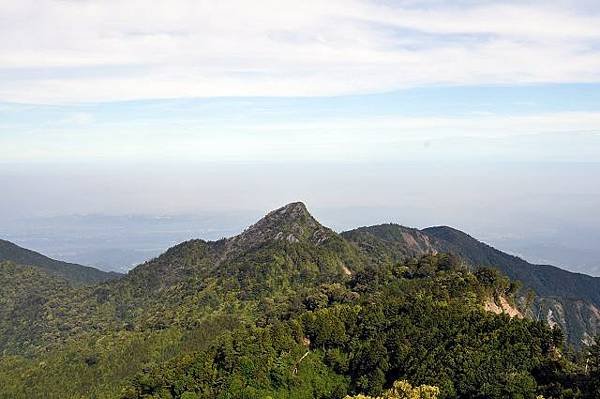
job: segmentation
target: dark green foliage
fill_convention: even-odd
[[[47,315],[47,307],[55,307],[60,312],[60,302],[66,299],[65,294],[73,290],[66,281],[47,274],[34,267],[21,266],[8,262],[0,262],[0,338],[0,352],[23,352],[34,342],[41,340],[43,335],[51,333],[48,322]]]
[[[206,351],[184,356],[140,374],[126,391],[125,398],[139,398],[149,394],[161,397],[181,397],[182,392],[193,392],[201,398],[219,397],[342,397],[344,393],[362,392],[376,395],[401,376],[416,384],[438,385],[442,391],[441,397],[532,398],[543,390],[535,378],[542,366],[554,373],[566,373],[566,363],[554,361],[556,333],[545,324],[484,312],[477,298],[489,292],[507,292],[508,280],[492,270],[484,283],[476,276],[457,266],[447,271],[447,256],[427,256],[405,265],[396,265],[359,272],[347,285],[347,290],[360,289],[354,295],[335,295],[333,300],[323,292],[331,288],[318,288],[320,304],[305,300],[305,310],[290,318],[281,315],[280,320],[262,328],[247,326],[222,336]],[[558,380],[553,388],[564,391],[563,383]],[[427,276],[419,273],[425,266],[428,270]],[[321,391],[314,391],[317,380]]]
[[[600,336],[597,336],[589,348],[588,355],[586,361],[586,368],[587,374],[588,388],[586,394],[586,398],[600,398]]]

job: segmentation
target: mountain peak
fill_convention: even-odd
[[[285,212],[297,210],[298,211],[308,212],[306,205],[302,202],[300,201],[296,201],[298,202],[292,202],[285,205],[277,210],[275,211],[287,211]]]
[[[270,212],[262,219],[258,222],[264,221],[281,222],[285,223],[290,222],[304,222],[308,220],[316,221],[310,214],[307,208],[304,203],[300,202],[293,202]]]
[[[241,234],[233,239],[238,242],[260,243],[271,240],[287,241],[293,243],[308,239],[316,243],[320,243],[331,231],[320,224],[308,211],[304,203],[300,202],[293,202],[270,212],[257,222],[248,228]]]

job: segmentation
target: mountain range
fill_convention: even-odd
[[[533,397],[538,393],[592,392],[588,366],[585,370],[563,342],[564,336],[575,348],[592,344],[600,322],[600,279],[569,272],[550,266],[533,265],[497,250],[449,226],[418,230],[392,224],[364,227],[339,234],[317,222],[302,203],[292,203],[271,212],[237,236],[216,241],[188,240],[121,276],[61,263],[7,243],[0,259],[0,337],[0,398],[40,397],[155,398],[227,398],[240,397],[340,398],[349,393],[378,394],[400,376],[416,384],[432,384],[440,387],[441,397]]]

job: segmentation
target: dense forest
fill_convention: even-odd
[[[531,302],[523,301],[525,288],[495,268],[478,266],[464,256],[427,250],[427,238],[403,249],[357,233],[340,235],[320,225],[299,202],[274,211],[236,237],[213,242],[192,240],[171,248],[161,256],[138,267],[123,278],[92,285],[75,286],[36,267],[1,262],[0,313],[0,398],[346,398],[538,398],[600,398],[600,342],[596,340],[577,348],[569,344],[561,327],[530,316]]]

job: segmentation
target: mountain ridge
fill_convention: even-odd
[[[98,283],[118,278],[123,275],[115,272],[105,272],[95,268],[53,259],[35,251],[24,248],[6,240],[0,239],[0,261],[9,261],[17,264],[36,267],[43,271],[66,280],[74,284],[87,284]]]
[[[560,325],[566,331],[570,341],[577,346],[590,342],[591,338],[600,331],[600,278],[569,271],[550,265],[538,265],[532,264],[516,256],[508,254],[480,241],[466,233],[448,226],[435,226],[417,230],[394,224],[381,224],[383,225],[368,226],[340,233],[352,241],[365,232],[380,239],[380,248],[385,247],[394,249],[394,245],[398,246],[393,253],[407,252],[412,256],[433,252],[446,252],[454,254],[464,259],[473,266],[479,267],[483,266],[496,268],[511,279],[521,281],[527,289],[533,290],[537,296],[532,313]],[[420,251],[405,245],[407,234],[412,234],[414,241],[424,241],[423,234],[428,238],[428,247]],[[390,241],[389,237],[396,236],[396,241]],[[565,309],[572,309],[568,313]]]

